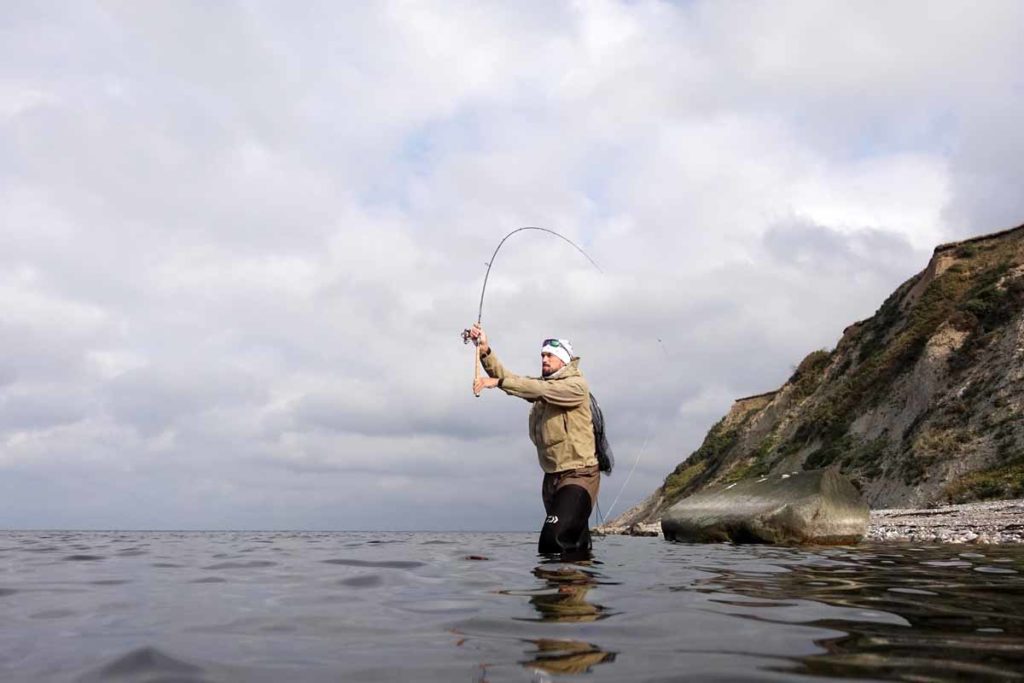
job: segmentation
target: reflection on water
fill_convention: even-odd
[[[587,602],[586,596],[596,582],[593,575],[582,569],[567,567],[553,570],[542,567],[535,567],[533,574],[547,582],[548,588],[532,595],[530,602],[537,611],[542,621],[567,622],[591,622],[606,616],[607,610],[603,606]]]
[[[534,576],[547,582],[547,589],[532,595],[528,601],[539,613],[541,621],[568,623],[592,622],[610,615],[604,606],[587,602],[587,594],[596,583],[595,573],[580,567],[561,567],[554,569],[539,565],[533,571]],[[525,667],[544,671],[553,674],[577,674],[589,672],[594,665],[615,661],[615,653],[605,651],[593,643],[566,639],[542,638],[530,641],[536,648],[527,654],[532,657],[522,662]]]
[[[535,609],[540,621],[554,623],[582,623],[593,622],[611,615],[605,606],[587,601],[588,592],[598,583],[596,572],[590,568],[591,563],[587,561],[585,566],[538,566],[533,569],[533,575],[544,582],[543,587],[527,590],[503,589],[500,593],[513,596],[527,596],[529,604]],[[526,653],[529,658],[521,662],[527,669],[544,671],[550,674],[577,674],[589,672],[595,665],[615,661],[615,653],[606,651],[594,643],[564,638],[540,638],[525,640],[532,646]]]
[[[537,561],[535,534],[403,533],[156,533],[0,532],[0,681],[283,681],[544,681],[570,675],[595,680],[823,680],[839,678],[918,681],[975,680],[1021,681],[1024,663],[1024,547],[870,545],[853,548],[791,548],[671,544],[658,539],[615,537],[599,539],[590,561]]]
[[[831,549],[797,562],[784,551],[776,551],[773,559],[787,571],[769,573],[713,568],[713,575],[692,586],[719,604],[752,608],[778,607],[795,598],[851,609],[853,618],[817,618],[804,623],[846,633],[816,640],[824,652],[794,659],[785,670],[828,676],[868,676],[909,680],[986,679],[1024,679],[1024,583],[1021,579],[1021,555],[1018,548],[988,548],[981,552],[957,552],[955,547],[910,548],[897,546],[880,551]],[[772,617],[756,610],[743,616],[771,623]],[[736,594],[763,601],[759,603],[731,600]]]
[[[615,653],[605,652],[593,644],[574,640],[552,639],[540,639],[531,641],[536,647],[532,658],[523,662],[524,667],[536,669],[552,674],[580,674],[590,672],[595,665],[614,661]]]

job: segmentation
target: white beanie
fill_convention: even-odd
[[[572,347],[569,341],[565,339],[548,339],[543,342],[541,353],[549,353],[559,358],[567,365],[570,363],[574,355]]]

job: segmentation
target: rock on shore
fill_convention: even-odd
[[[869,542],[962,543],[983,544],[1024,543],[1024,499],[1016,499],[963,504],[927,509],[887,509],[871,511],[868,531],[864,539]],[[615,535],[662,536],[661,521],[653,523],[640,523],[629,526],[604,525],[595,528],[596,533]]]
[[[662,529],[666,539],[685,542],[705,542],[728,541],[752,543],[793,544],[851,544],[863,538],[868,526],[869,510],[857,489],[835,467],[745,479],[721,488],[704,491],[683,499],[668,509],[662,517]]]

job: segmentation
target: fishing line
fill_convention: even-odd
[[[489,275],[497,255],[504,243],[513,235],[520,232],[529,230],[545,232],[558,237],[572,246],[587,259],[599,272],[603,272],[599,265],[577,244],[563,235],[553,230],[541,227],[529,226],[518,228],[506,234],[498,244],[487,264],[487,268],[480,297],[477,322],[479,325],[482,321],[482,312]]]
[[[649,442],[654,422],[650,422],[645,440],[639,452],[627,477],[615,498],[605,514],[606,519],[610,517],[613,510],[631,478]]]

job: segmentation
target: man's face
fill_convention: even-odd
[[[541,353],[541,363],[542,375],[545,377],[549,376],[564,367],[565,363],[558,357],[549,353]]]

